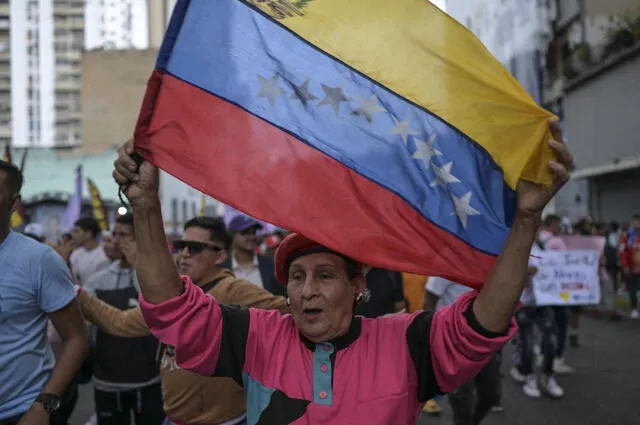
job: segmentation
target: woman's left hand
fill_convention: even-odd
[[[518,183],[517,190],[517,201],[518,213],[529,215],[540,215],[545,207],[555,195],[569,179],[570,172],[573,168],[573,157],[567,148],[562,138],[561,129],[559,123],[554,120],[550,120],[550,128],[553,138],[549,141],[549,145],[556,155],[556,160],[549,163],[553,176],[553,182],[551,186],[547,186],[522,180]]]

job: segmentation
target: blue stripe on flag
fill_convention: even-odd
[[[301,140],[400,196],[427,219],[484,252],[497,256],[505,239],[515,211],[515,194],[505,183],[502,172],[487,152],[449,125],[325,54],[237,0],[193,1],[184,18],[166,68],[170,74],[240,106],[249,112],[295,135]]]

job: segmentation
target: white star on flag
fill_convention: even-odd
[[[325,94],[325,97],[318,103],[318,107],[325,105],[330,105],[334,110],[337,116],[339,114],[340,104],[342,102],[347,102],[351,99],[345,95],[343,89],[340,87],[331,87],[321,83],[321,87]]]
[[[275,106],[275,98],[285,93],[283,89],[278,86],[279,75],[275,74],[274,76],[268,79],[258,74],[258,78],[262,84],[261,89],[257,97],[264,97],[268,99],[269,103],[273,106]]]
[[[356,97],[357,102],[360,103],[360,107],[352,113],[355,115],[364,115],[368,122],[372,122],[373,115],[380,112],[386,112],[385,108],[378,104],[378,100],[376,96],[372,95],[368,100],[360,96]]]
[[[455,212],[452,212],[451,215],[456,215],[465,229],[467,228],[467,224],[468,216],[478,215],[482,214],[478,211],[470,206],[472,192],[469,192],[460,198],[459,198],[452,194],[451,196],[454,203]]]
[[[453,162],[450,162],[439,168],[436,164],[431,164],[433,170],[436,175],[436,179],[430,184],[431,187],[435,187],[439,185],[444,187],[448,184],[461,182],[460,180],[451,173],[451,169],[453,165]]]
[[[400,135],[404,144],[406,145],[409,136],[416,136],[420,132],[410,127],[410,116],[401,121],[397,121],[394,117],[394,120],[396,123],[395,127],[392,130],[392,134],[396,135]]]
[[[429,166],[430,161],[433,156],[438,156],[443,154],[434,147],[436,137],[434,133],[426,142],[419,139],[414,139],[418,149],[413,155],[413,159],[417,159],[422,160],[425,166]]]

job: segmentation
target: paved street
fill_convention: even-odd
[[[505,356],[504,406],[506,410],[502,413],[492,413],[483,424],[492,425],[632,425],[640,423],[638,411],[638,389],[640,385],[640,321],[627,321],[616,323],[584,317],[582,325],[581,337],[583,346],[577,349],[568,348],[567,362],[578,369],[576,376],[560,377],[560,382],[567,392],[565,398],[559,401],[548,399],[532,400],[527,398],[507,374],[510,360],[510,356]],[[82,392],[80,401],[70,425],[84,425],[92,405],[92,393],[90,388],[85,387]],[[446,409],[439,418],[423,416],[418,425],[451,425],[451,416],[445,399],[442,404]]]

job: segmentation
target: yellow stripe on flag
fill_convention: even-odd
[[[514,188],[521,177],[531,181],[549,184],[552,178],[546,163],[554,157],[546,142],[550,137],[547,120],[552,114],[538,106],[520,85],[470,31],[426,0],[284,0],[265,2],[258,0],[246,0],[259,7],[302,38],[398,94],[430,111],[458,129],[487,150],[503,171],[508,185]]]

